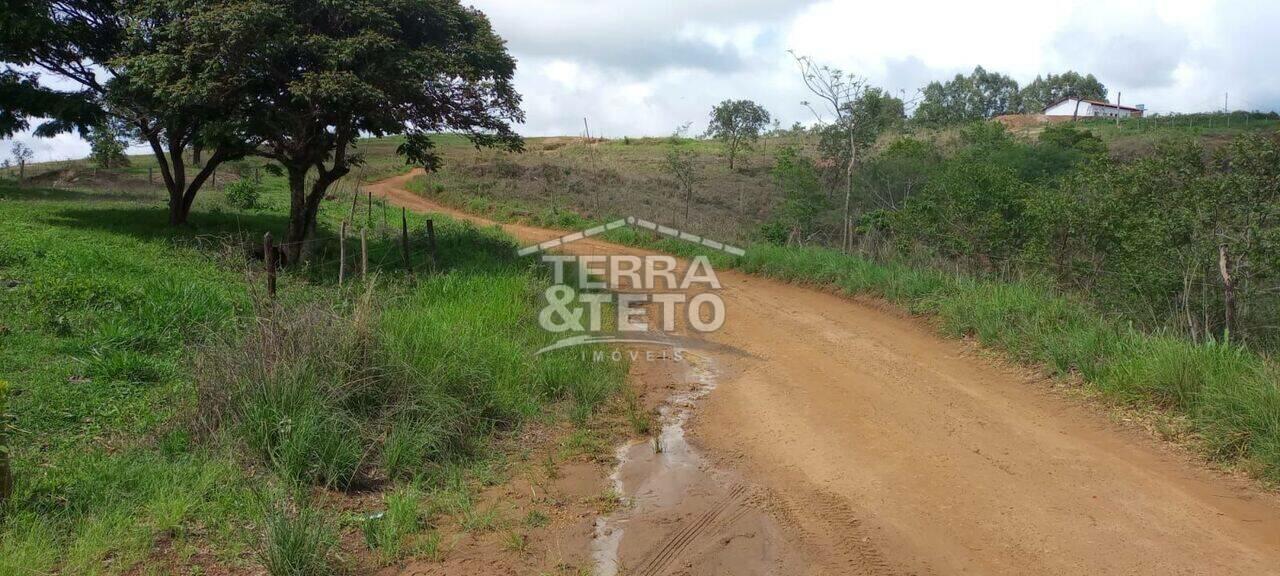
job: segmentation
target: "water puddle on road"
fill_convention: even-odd
[[[705,460],[686,440],[685,426],[697,402],[715,389],[718,374],[713,360],[681,350],[686,363],[686,387],[668,397],[659,409],[658,417],[661,428],[656,437],[628,442],[618,447],[615,453],[618,463],[610,477],[615,491],[621,498],[623,505],[618,512],[596,519],[592,550],[596,576],[615,576],[621,572],[622,545],[629,524],[646,515],[668,512],[680,506],[696,487],[708,481]]]

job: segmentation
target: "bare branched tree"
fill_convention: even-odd
[[[790,52],[796,61],[807,89],[817,98],[816,102],[802,102],[815,116],[820,125],[834,124],[846,138],[848,150],[844,176],[845,191],[841,238],[842,250],[849,251],[853,245],[852,231],[853,219],[851,212],[854,179],[853,175],[858,155],[858,120],[854,110],[854,103],[860,99],[869,86],[865,79],[836,68],[816,63],[812,58]]]

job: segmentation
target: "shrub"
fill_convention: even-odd
[[[265,531],[263,544],[259,554],[263,566],[271,576],[326,576],[332,573],[329,557],[337,541],[335,531],[321,512],[307,505],[292,506],[286,502],[275,502],[267,506],[264,516]]]
[[[109,126],[102,126],[93,129],[90,133],[89,140],[91,145],[90,160],[96,167],[107,169],[127,166],[131,163],[125,152],[126,148],[125,143],[119,135],[119,131]]]
[[[261,194],[261,190],[259,185],[250,179],[241,179],[227,185],[225,189],[225,194],[227,202],[231,207],[242,210],[250,210],[258,207]]]
[[[208,435],[224,429],[247,448],[250,455],[275,469],[283,479],[346,489],[357,479],[365,460],[364,441],[376,434],[376,419],[365,416],[380,409],[395,391],[380,388],[371,354],[372,340],[363,323],[364,309],[347,318],[313,306],[297,310],[290,307],[274,307],[246,334],[238,335],[208,347],[197,363],[200,429]]]

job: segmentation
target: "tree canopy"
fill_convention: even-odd
[[[708,135],[724,143],[728,154],[729,169],[733,169],[737,152],[758,139],[761,132],[769,123],[771,119],[769,112],[761,106],[750,100],[725,100],[712,108],[710,123],[707,130]]]
[[[243,156],[249,147],[240,134],[226,128],[240,117],[237,113],[242,102],[237,72],[256,34],[223,37],[212,43],[192,44],[182,31],[206,18],[225,16],[217,4],[195,0],[11,0],[0,33],[0,59],[9,65],[0,84],[6,92],[0,130],[25,130],[30,117],[50,118],[37,129],[37,135],[48,136],[75,130],[88,137],[93,127],[115,122],[127,129],[129,139],[150,144],[169,195],[170,223],[184,224],[195,196],[220,163]],[[207,164],[189,178],[183,153],[192,144],[203,140],[215,151]],[[74,89],[54,90],[41,83],[43,74],[55,76]]]
[[[365,0],[317,4],[311,1],[242,0],[225,5],[227,16],[184,31],[195,45],[217,41],[226,34],[241,30],[245,19],[252,18],[260,32],[241,72],[248,97],[245,131],[260,143],[252,153],[280,162],[288,174],[291,194],[289,229],[285,239],[287,257],[295,259],[301,255],[301,243],[313,234],[320,203],[330,186],[363,161],[356,146],[361,135],[405,134],[406,139],[399,151],[408,161],[431,169],[438,163],[429,134],[444,131],[462,132],[478,146],[493,146],[520,151],[523,142],[510,126],[524,119],[512,81],[516,64],[482,12],[461,5],[457,0],[425,0],[411,1]]]
[[[1073,70],[1060,74],[1049,74],[1045,76],[1038,76],[1021,90],[1019,94],[1021,112],[1029,114],[1041,113],[1048,105],[1061,98],[1069,97],[1107,101],[1108,92],[1105,86],[1091,74],[1083,76]]]
[[[51,118],[37,130],[41,136],[76,130],[87,136],[100,125],[123,126],[129,139],[150,145],[170,195],[170,221],[183,224],[197,193],[219,164],[253,154],[277,160],[289,172],[293,195],[289,239],[295,243],[312,233],[319,200],[330,185],[362,161],[355,148],[359,135],[405,134],[406,140],[399,150],[409,161],[430,168],[438,161],[428,134],[444,131],[461,131],[478,146],[522,147],[510,124],[524,120],[512,81],[516,63],[483,14],[454,0],[356,0],[345,2],[235,0],[8,0],[0,16],[0,58],[8,65],[0,75],[0,134],[27,129],[30,117]],[[203,166],[189,174],[184,153],[210,152]],[[41,74],[53,75],[77,88],[56,90],[41,84]],[[309,190],[302,190],[312,169],[317,172]]]
[[[1009,76],[995,72],[989,72],[979,65],[969,76],[958,74],[948,82],[932,82],[923,89],[923,98],[915,113],[915,120],[927,125],[943,125],[987,119],[1019,110],[1019,84]]]

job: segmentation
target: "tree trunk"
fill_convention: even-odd
[[[172,226],[181,226],[186,224],[189,216],[190,208],[190,204],[186,203],[180,190],[169,189],[169,224]]]
[[[310,167],[288,167],[290,194],[290,204],[289,221],[284,242],[280,249],[285,258],[284,265],[290,266],[303,261],[307,254],[307,242],[312,239],[316,230],[318,211],[330,185],[346,174],[346,169],[335,169],[319,174],[308,191],[305,179]]]
[[[851,207],[851,199],[853,188],[853,179],[854,167],[856,159],[856,146],[852,129],[849,131],[849,144],[850,158],[846,167],[846,190],[844,208],[842,243],[842,248],[845,253],[849,252],[852,246],[850,213]]]
[[[202,154],[202,147],[198,145],[194,145],[192,149],[192,157],[194,166],[201,166]]]
[[[311,232],[307,216],[307,198],[306,181],[307,167],[288,167],[288,177],[290,192],[290,203],[288,227],[281,248],[285,258],[284,265],[290,265],[296,262],[300,261],[304,242]]]
[[[1235,326],[1236,309],[1235,284],[1230,272],[1229,256],[1227,245],[1223,242],[1219,247],[1219,266],[1224,288],[1224,316],[1223,341],[1228,342]]]

